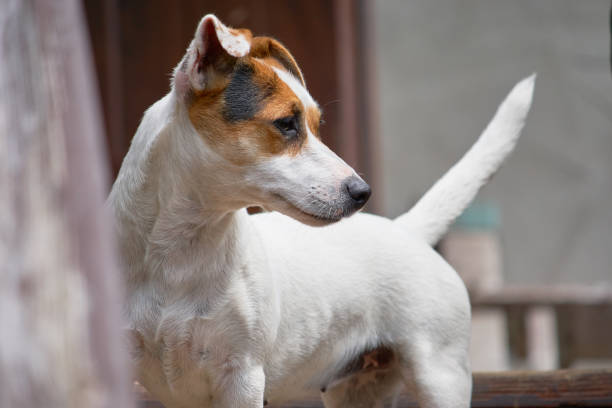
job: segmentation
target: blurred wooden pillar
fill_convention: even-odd
[[[93,72],[80,4],[75,0],[1,0],[0,8],[0,146],[0,406],[14,408],[131,407],[130,378],[120,338],[120,309],[121,295],[108,221],[103,206],[108,178],[102,152],[103,134]]]

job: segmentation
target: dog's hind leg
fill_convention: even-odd
[[[472,383],[472,379],[467,356],[453,357],[444,354],[432,355],[424,355],[405,364],[401,363],[401,370],[408,388],[412,390],[420,408],[466,408],[470,406]]]
[[[397,363],[393,366],[385,369],[377,369],[360,371],[327,388],[321,395],[325,408],[382,408],[388,406],[388,403],[392,403],[404,387],[404,383]]]

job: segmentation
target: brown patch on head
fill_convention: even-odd
[[[268,60],[267,62],[289,72],[299,80],[304,87],[306,85],[301,71],[296,61],[289,51],[278,41],[269,37],[254,37],[251,41],[250,55],[255,58],[259,58]]]
[[[201,136],[220,154],[230,161],[238,165],[253,163],[265,157],[282,154],[296,155],[305,143],[307,136],[306,125],[314,134],[318,126],[317,108],[305,110],[300,100],[286,83],[279,78],[272,68],[262,61],[252,58],[244,57],[238,59],[233,71],[228,77],[223,88],[198,93],[193,97],[189,109],[189,115],[192,123]],[[297,136],[288,138],[278,127],[278,119],[294,117],[298,128]]]

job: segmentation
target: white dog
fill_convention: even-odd
[[[222,407],[260,407],[268,402],[274,405],[320,391],[326,407],[377,407],[407,386],[422,407],[469,407],[472,378],[468,358],[470,307],[464,284],[451,267],[431,248],[513,149],[531,104],[534,76],[522,81],[514,88],[476,144],[409,212],[395,220],[360,213],[341,221],[361,208],[371,194],[368,185],[318,139],[320,111],[308,92],[296,61],[280,43],[268,37],[252,37],[250,31],[229,29],[211,14],[201,20],[194,38],[175,71],[171,92],[147,110],[111,192],[109,203],[115,215],[127,290],[127,313],[138,380],[169,408]],[[270,212],[250,217],[243,208],[257,204]]]

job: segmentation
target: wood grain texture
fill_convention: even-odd
[[[0,136],[0,407],[40,407],[56,408],[97,407],[120,408],[132,406],[128,381],[129,375],[120,341],[119,316],[120,291],[108,223],[103,210],[104,191],[108,182],[101,150],[102,131],[92,66],[80,6],[76,0],[3,0],[0,8]]]
[[[606,370],[562,370],[547,372],[524,371],[520,372],[480,373],[475,375],[472,407],[494,407],[498,408],[507,407],[567,407],[571,406],[582,407],[597,407],[612,406],[612,369]]]
[[[484,408],[569,407],[612,407],[612,369],[602,370],[560,370],[547,372],[525,371],[514,371],[495,373],[475,373],[473,390],[472,407]],[[136,390],[141,408],[164,408],[161,404],[153,400],[140,385]],[[317,396],[310,399],[285,405],[281,408],[322,408],[323,406]],[[408,408],[417,407],[416,402],[407,396],[402,396],[399,401],[398,408]]]
[[[498,290],[484,292],[473,295],[471,301],[472,305],[478,307],[483,307],[526,306],[530,307],[539,306],[576,305],[612,305],[612,287],[604,285],[597,286],[575,285],[506,285]]]

